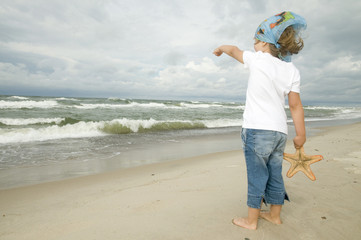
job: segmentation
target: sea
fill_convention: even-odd
[[[0,189],[8,188],[98,173],[115,169],[132,167],[220,151],[235,150],[240,148],[239,132],[241,128],[244,103],[238,102],[174,100],[152,100],[113,98],[44,97],[14,96],[1,95],[0,100]],[[361,106],[304,106],[306,125],[314,130],[318,127],[357,122],[361,121]],[[292,128],[292,122],[289,111],[286,107],[290,128]],[[221,141],[228,138],[228,142]]]

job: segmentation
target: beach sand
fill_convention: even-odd
[[[260,218],[257,231],[248,230],[235,226],[231,222],[233,217],[247,215],[247,180],[244,159],[242,150],[223,152],[127,169],[122,169],[95,175],[5,190],[0,190],[0,240],[13,239],[64,239],[68,240],[97,239],[223,239],[351,239],[361,239],[361,205],[358,201],[361,197],[361,123],[351,125],[326,128],[315,136],[308,139],[304,147],[307,155],[323,155],[325,159],[310,166],[317,179],[313,183],[300,171],[292,179],[285,176],[290,164],[284,160],[284,179],[291,202],[285,202],[282,213],[283,225],[274,225]],[[292,142],[288,142],[286,152],[294,153]]]

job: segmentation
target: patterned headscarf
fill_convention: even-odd
[[[261,41],[270,43],[275,44],[276,48],[280,48],[278,41],[283,32],[288,26],[292,26],[296,32],[298,32],[303,29],[306,29],[307,25],[304,18],[294,13],[290,12],[283,12],[267,19],[261,23],[257,29],[255,34],[255,38]],[[284,57],[280,56],[283,61],[290,62],[291,60],[291,53]]]

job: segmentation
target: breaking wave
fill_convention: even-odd
[[[34,100],[18,101],[8,101],[0,100],[0,109],[17,109],[26,108],[30,109],[35,108],[53,108],[58,106],[59,105],[57,101],[51,100],[33,101]]]
[[[80,121],[70,118],[58,119],[35,119],[29,122],[14,120],[11,122],[3,121],[6,123],[14,125],[27,124],[45,123],[57,122],[57,125],[55,125],[39,128],[28,127],[8,129],[4,128],[0,130],[0,143],[13,143],[20,142],[41,141],[66,138],[79,138],[103,136],[109,134],[121,134],[138,133],[155,132],[196,129],[217,128],[235,126],[239,126],[243,123],[239,120],[226,119],[220,120],[187,121],[173,120],[175,121],[160,121],[152,119],[146,120],[117,119],[110,121],[91,122]]]
[[[50,123],[59,124],[66,119],[64,118],[29,118],[25,119],[21,118],[0,118],[0,123],[4,125],[13,126],[29,125],[33,125],[52,124]]]

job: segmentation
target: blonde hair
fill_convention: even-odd
[[[293,55],[294,54],[298,54],[302,49],[304,45],[303,40],[296,32],[292,26],[288,26],[284,31],[280,37],[277,43],[281,46],[278,50],[274,44],[269,43],[271,53],[273,56],[278,58],[287,56],[289,54]]]

